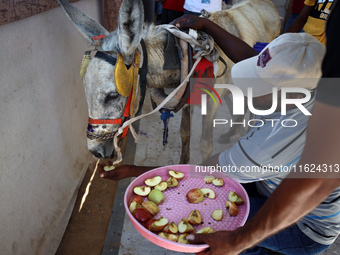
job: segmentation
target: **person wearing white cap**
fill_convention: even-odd
[[[330,14],[335,5],[336,1],[332,0],[305,0],[304,3],[305,5],[301,12],[285,31],[289,33],[296,32],[300,32],[301,30],[312,35],[322,43],[326,46],[325,25]]]
[[[310,35],[305,33],[283,34],[268,44],[259,54],[252,48],[242,41],[208,20],[189,15],[185,15],[172,23],[181,28],[191,28],[205,31],[212,36],[223,51],[235,63],[231,73],[234,84],[241,89],[244,95],[248,95],[248,88],[252,89],[253,104],[256,109],[272,107],[273,90],[276,93],[284,88],[299,88],[312,90],[316,87],[321,76],[321,64],[326,49],[320,42]],[[287,105],[286,114],[282,116],[280,106],[270,115],[254,117],[262,121],[259,126],[254,128],[237,142],[234,146],[226,151],[212,157],[203,164],[212,166],[219,165],[230,165],[238,169],[247,166],[255,166],[263,171],[257,172],[238,171],[225,173],[243,183],[252,183],[244,185],[248,192],[251,202],[251,219],[289,173],[282,170],[286,167],[292,170],[301,157],[306,137],[306,131],[308,116],[293,105]],[[233,233],[219,232],[209,235],[197,235],[188,237],[194,242],[204,242],[209,244],[211,249],[201,254],[237,254],[245,249],[244,254],[269,254],[267,249],[285,254],[317,254],[327,249],[334,241],[340,232],[340,211],[340,188],[333,191],[323,202],[307,215],[291,226],[286,228],[264,240],[259,238],[260,243],[255,247],[245,250],[251,246],[242,246],[246,241],[238,239],[244,236],[251,236],[251,233],[242,236],[243,227]],[[280,119],[294,119],[298,125],[287,128],[267,120]],[[239,243],[233,251],[227,251],[222,247],[230,247],[230,242],[225,242],[227,237]],[[310,112],[315,97],[302,105]],[[294,93],[289,97],[300,98],[302,94]],[[270,226],[263,226],[263,231],[270,232]],[[247,226],[257,224],[251,220]],[[280,92],[277,99],[280,100]]]
[[[190,14],[198,16],[202,13],[201,12],[203,9],[209,12],[222,10],[222,0],[185,0],[184,6],[183,6],[185,15],[186,14]]]
[[[248,87],[252,87],[253,97],[257,97],[266,95],[272,93],[273,87],[279,88],[286,87],[294,87],[305,88],[311,90],[316,87],[321,76],[321,63],[326,49],[314,38],[308,34],[304,33],[288,33],[280,36],[274,40],[261,51],[259,55],[244,60],[234,65],[231,72],[231,75],[235,85],[241,89],[246,96]]]

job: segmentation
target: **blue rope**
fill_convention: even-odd
[[[164,147],[167,143],[168,133],[168,123],[170,118],[174,116],[169,109],[163,108],[162,108],[158,111],[162,114],[161,115],[160,117],[163,122],[164,126],[163,135],[163,145]]]

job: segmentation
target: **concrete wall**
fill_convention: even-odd
[[[0,128],[1,132],[0,151],[0,254],[54,254],[58,246],[69,219],[79,187],[85,173],[90,157],[87,149],[85,132],[87,123],[87,108],[83,87],[79,77],[79,68],[83,53],[89,47],[64,14],[60,7],[4,26],[0,26],[0,113]],[[83,0],[74,4],[79,8],[99,21],[99,0]]]

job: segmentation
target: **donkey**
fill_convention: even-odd
[[[83,71],[83,80],[88,107],[89,118],[88,133],[88,149],[95,156],[101,158],[112,158],[114,153],[112,137],[128,116],[127,111],[133,116],[140,109],[143,98],[142,90],[137,87],[132,88],[132,83],[136,83],[136,77],[132,78],[135,71],[130,71],[135,66],[144,64],[147,71],[146,80],[147,87],[155,89],[174,88],[180,84],[181,73],[179,69],[162,70],[165,60],[164,53],[167,40],[167,33],[162,27],[144,23],[144,13],[142,0],[123,0],[118,17],[118,28],[110,33],[98,23],[71,5],[65,0],[57,0],[63,8],[67,15],[85,38],[94,47],[97,52],[96,56],[88,63]],[[233,6],[229,9],[210,13],[208,18],[218,24],[229,32],[243,40],[250,45],[254,45],[258,41],[269,42],[279,35],[280,27],[280,19],[276,9],[270,0],[247,0]],[[212,101],[208,100],[209,115],[203,116],[202,133],[200,144],[202,149],[201,153],[204,159],[208,158],[212,152],[213,147],[211,126],[203,123],[211,123],[216,115],[218,108]],[[189,147],[190,131],[187,127],[191,125],[185,121],[190,121],[190,111],[184,107],[181,128],[182,148],[181,163],[187,163],[189,159]],[[221,56],[227,64],[227,69],[224,75],[217,79],[215,83],[222,84],[232,83],[230,72],[233,64],[218,47]],[[128,105],[131,100],[130,90],[137,90],[137,94],[132,100],[130,110]],[[227,90],[217,90],[221,97],[227,94]],[[219,63],[221,70],[225,67]]]

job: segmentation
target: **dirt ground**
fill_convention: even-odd
[[[97,171],[94,173],[96,163],[95,159],[90,164],[80,188],[72,215],[62,240],[55,255],[96,255],[102,254],[102,250],[105,242],[105,238],[113,204],[118,182],[115,181],[102,179],[99,175]],[[86,199],[82,206],[81,210],[79,211],[84,194],[87,194]]]

